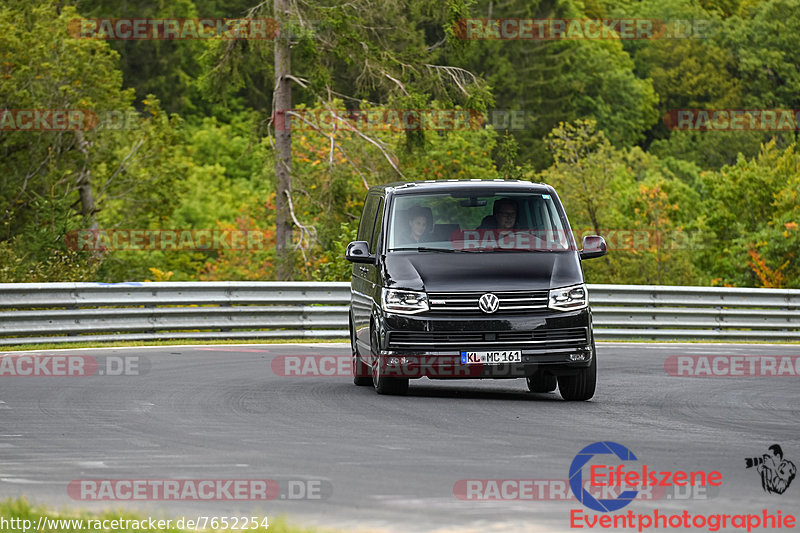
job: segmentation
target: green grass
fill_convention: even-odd
[[[194,345],[254,344],[314,343],[327,343],[334,342],[346,344],[350,341],[345,338],[338,339],[334,338],[327,339],[323,338],[304,338],[292,339],[227,339],[223,340],[201,339],[180,339],[137,341],[82,342],[48,343],[0,346],[0,351],[42,350],[88,348],[96,347],[101,348],[126,347],[149,346]]]
[[[151,516],[122,510],[107,510],[99,512],[92,512],[84,510],[68,509],[58,511],[39,505],[32,505],[22,498],[4,500],[0,502],[0,518],[10,522],[1,529],[5,532],[18,533],[169,533],[195,533],[195,530],[184,530],[174,527],[177,517],[152,516],[153,519],[171,520],[173,527],[158,530],[128,528],[98,529],[89,529],[86,525],[86,520],[147,520]],[[303,528],[287,525],[285,518],[268,516],[268,528],[261,527],[246,530],[253,533],[321,533],[322,530]],[[35,531],[41,517],[46,517],[50,519],[83,519],[85,528],[79,529],[63,525],[57,529],[52,528]],[[26,530],[16,524],[11,523],[10,519],[28,520],[33,524],[31,528]],[[215,530],[221,533],[229,533],[236,530]],[[215,531],[213,530],[197,530],[201,531]],[[198,514],[212,514],[207,512]]]

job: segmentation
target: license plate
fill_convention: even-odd
[[[461,364],[495,364],[518,363],[522,363],[521,351],[461,351]]]

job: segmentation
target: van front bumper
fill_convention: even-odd
[[[378,339],[381,363],[389,375],[396,371],[398,377],[463,378],[516,378],[530,376],[542,370],[555,375],[570,375],[589,365],[595,356],[590,309],[586,308],[578,311],[496,316],[491,318],[482,316],[457,318],[438,316],[433,314],[405,315],[385,313],[378,320]],[[522,361],[518,363],[492,364],[463,364],[461,354],[465,352],[487,351],[494,352],[520,351]]]

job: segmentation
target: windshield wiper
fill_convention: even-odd
[[[410,251],[431,252],[454,253],[472,251],[470,250],[461,250],[440,248],[426,247],[401,247],[399,248],[393,248],[389,251]]]
[[[561,249],[556,249],[542,248],[538,249],[516,248],[502,248],[498,247],[487,251],[496,252],[527,252],[525,253],[534,252],[543,252],[548,253],[565,251],[567,250]]]

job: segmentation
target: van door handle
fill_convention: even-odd
[[[366,267],[362,266],[358,268],[360,269],[360,271],[365,274],[369,272],[369,269]]]

